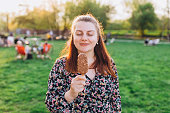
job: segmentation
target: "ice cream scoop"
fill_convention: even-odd
[[[84,53],[80,53],[78,56],[77,65],[78,74],[79,73],[82,75],[86,74],[88,71],[88,62],[87,57]]]

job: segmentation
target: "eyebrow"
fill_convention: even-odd
[[[86,32],[94,32],[96,30],[89,30]],[[81,30],[75,30],[81,32],[83,31]]]

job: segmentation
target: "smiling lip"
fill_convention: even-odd
[[[90,44],[87,43],[80,43],[80,46],[86,46]]]

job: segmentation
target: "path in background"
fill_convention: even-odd
[[[124,40],[120,39],[122,40],[119,39],[114,40],[117,42],[129,42],[129,43],[133,42],[140,43],[144,43],[144,41],[140,40]],[[158,44],[170,44],[170,42],[161,42]]]

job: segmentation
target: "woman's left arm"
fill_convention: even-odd
[[[113,78],[112,76],[111,82],[112,80],[111,91],[111,111],[118,113],[122,112],[121,111],[121,97],[119,91],[119,80],[117,71],[115,63],[112,62],[113,70],[114,70],[117,77],[118,78]]]

